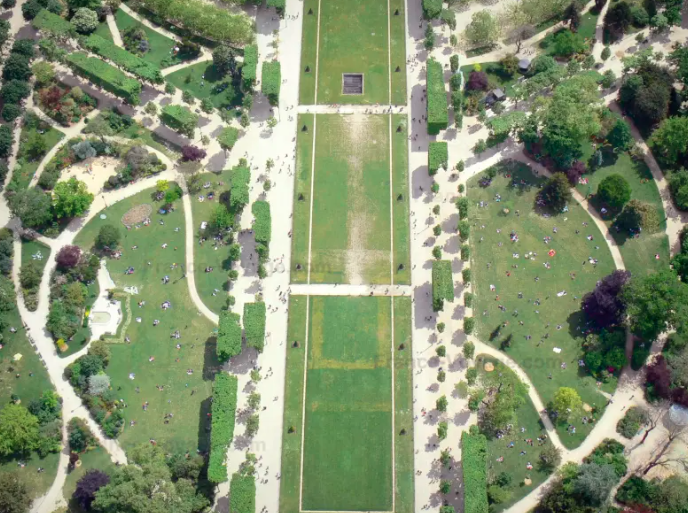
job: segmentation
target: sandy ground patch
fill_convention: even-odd
[[[73,177],[86,183],[89,192],[96,195],[102,192],[104,183],[109,177],[117,174],[117,169],[121,162],[119,159],[108,156],[97,157],[77,163],[62,171],[60,181],[65,181]]]

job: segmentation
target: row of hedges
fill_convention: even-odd
[[[243,475],[235,472],[232,476],[230,487],[230,504],[229,513],[255,513],[255,500],[256,492],[255,477],[252,475]]]
[[[447,128],[448,124],[448,111],[447,100],[444,82],[442,65],[432,58],[428,60],[427,67],[427,130],[429,135],[437,135],[442,130]]]
[[[56,36],[69,36],[74,34],[74,29],[70,22],[46,9],[42,9],[33,20],[32,24],[36,29],[44,31]]]
[[[95,34],[92,34],[83,41],[83,45],[92,52],[102,57],[111,61],[118,66],[143,80],[158,84],[164,83],[164,78],[159,67],[146,61],[109,41]]]
[[[230,212],[235,215],[239,215],[249,200],[250,169],[247,167],[247,163],[242,159],[237,167],[233,168],[232,171],[230,189]]]
[[[443,310],[444,300],[453,301],[455,297],[453,284],[451,262],[447,260],[435,260],[432,265],[432,283],[433,309],[435,312]]]
[[[215,378],[213,386],[212,407],[212,420],[210,442],[210,454],[208,468],[208,480],[216,484],[227,481],[228,477],[225,464],[226,450],[233,440],[237,402],[238,380],[236,376],[226,373],[218,373]]]
[[[255,303],[245,303],[243,316],[246,344],[249,347],[253,347],[262,353],[264,346],[266,318],[266,306],[264,302],[260,301]]]
[[[258,50],[257,45],[249,45],[244,50],[244,56],[243,65],[241,69],[242,83],[244,90],[251,91],[256,82],[258,58]]]
[[[161,121],[166,125],[191,138],[194,138],[195,129],[198,123],[198,116],[185,106],[177,105],[165,105],[162,110],[160,116]]]
[[[254,214],[255,220],[253,227],[256,241],[268,245],[271,239],[271,215],[269,202],[259,200],[252,204],[252,213]]]
[[[253,42],[255,38],[253,25],[251,19],[243,14],[233,14],[226,10],[201,0],[141,0],[142,7],[167,20],[172,24],[180,26],[197,35],[214,40],[227,42],[236,46],[244,46]]]
[[[440,168],[447,169],[448,161],[448,146],[447,142],[441,141],[433,141],[429,143],[428,154],[428,171],[430,176],[435,175]]]
[[[273,61],[269,62],[263,62],[262,68],[261,91],[268,99],[270,105],[277,106],[279,102],[279,98],[281,82],[281,64],[277,61]]]
[[[97,58],[92,58],[81,52],[74,52],[66,56],[66,62],[75,72],[81,75],[115,95],[124,98],[129,104],[136,105],[139,103],[139,95],[141,91],[141,84],[139,81],[129,77],[121,71]]]
[[[240,324],[240,315],[227,311],[222,311],[219,322],[219,327],[217,341],[217,352],[218,358],[222,361],[226,361],[235,356],[241,354],[242,344],[242,330]]]
[[[487,439],[483,434],[471,435],[465,432],[462,435],[462,451],[463,473],[464,495],[464,513],[488,513],[487,482]]]

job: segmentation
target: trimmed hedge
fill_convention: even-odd
[[[447,260],[437,260],[432,262],[432,285],[433,309],[435,312],[443,310],[444,300],[453,301],[455,297],[453,284],[451,262]]]
[[[264,302],[260,301],[255,303],[245,303],[244,308],[243,317],[246,345],[254,348],[261,352],[263,351],[265,338],[266,314],[266,306]]]
[[[240,214],[249,200],[249,193],[250,171],[248,167],[240,165],[232,169],[230,189],[230,211],[236,215]]]
[[[193,138],[196,127],[198,123],[198,116],[186,107],[179,105],[165,105],[162,110],[160,116],[161,121],[166,125],[191,138]]]
[[[81,52],[74,52],[66,55],[66,62],[75,72],[79,74],[117,96],[124,98],[129,104],[136,105],[139,103],[139,95],[141,91],[141,83],[137,80],[129,77],[116,68],[104,62],[100,59],[88,56]]]
[[[446,169],[448,165],[448,146],[447,142],[441,141],[432,141],[429,143],[428,154],[428,172],[430,176],[435,175],[440,168]]]
[[[242,330],[240,324],[240,315],[227,311],[222,311],[219,320],[219,327],[217,341],[217,352],[218,358],[222,361],[226,361],[235,356],[241,354],[242,344]]]
[[[437,135],[442,130],[447,128],[448,124],[448,111],[447,100],[444,82],[442,65],[434,59],[430,58],[427,64],[427,130],[429,135]]]
[[[271,215],[269,202],[258,200],[252,204],[252,209],[255,219],[253,226],[256,241],[268,245],[271,239]]]
[[[281,64],[277,61],[273,61],[269,62],[263,62],[262,69],[261,91],[268,99],[270,105],[277,106],[279,102],[279,98],[281,82]]]
[[[456,206],[459,212],[460,220],[464,220],[468,217],[469,205],[469,200],[465,197],[457,199]]]
[[[110,61],[143,80],[158,84],[162,84],[165,81],[160,68],[148,62],[107,40],[95,34],[92,34],[84,40],[83,45],[92,52]]]
[[[241,69],[242,83],[244,90],[248,91],[252,90],[256,82],[258,58],[258,50],[257,45],[249,45],[244,50],[244,56],[243,65]]]
[[[234,127],[224,127],[219,135],[217,139],[221,147],[226,151],[231,151],[236,143],[239,137],[239,130]]]
[[[42,9],[32,21],[32,24],[36,29],[44,31],[56,36],[68,36],[74,34],[74,29],[70,22],[46,9]]]
[[[487,439],[483,434],[471,435],[465,432],[462,435],[462,451],[463,473],[464,495],[464,513],[488,513],[487,485]]]
[[[238,380],[236,376],[223,372],[216,375],[213,387],[211,414],[212,414],[210,444],[210,454],[207,474],[210,481],[216,484],[227,481],[228,476],[225,464],[226,450],[233,440],[237,402]]]
[[[236,472],[232,477],[230,485],[230,498],[229,513],[255,513],[255,500],[256,492],[255,477],[251,475],[242,475]]]

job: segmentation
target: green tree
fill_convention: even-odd
[[[89,192],[85,183],[73,177],[67,181],[57,183],[53,191],[53,202],[55,213],[58,218],[69,217],[76,217],[82,215],[90,206],[95,196]]]
[[[441,412],[445,412],[447,411],[448,401],[445,395],[442,396],[436,400],[436,409]]]
[[[475,346],[473,342],[468,341],[464,343],[463,350],[463,354],[466,359],[472,359],[474,355],[475,351]]]
[[[220,76],[224,76],[231,72],[232,76],[236,71],[237,66],[235,52],[233,48],[225,44],[221,44],[214,49],[212,53],[213,65]]]
[[[612,465],[600,465],[593,463],[586,463],[580,466],[578,475],[573,483],[573,490],[578,497],[582,498],[585,503],[591,506],[600,506],[605,503],[612,489],[619,480]]]
[[[84,7],[77,9],[71,20],[72,25],[76,31],[82,34],[88,34],[95,31],[99,24],[98,15],[94,10]]]
[[[487,9],[473,13],[471,21],[467,26],[464,33],[464,37],[470,45],[475,47],[492,45],[498,39],[500,31],[498,21]]]
[[[50,84],[54,80],[55,76],[55,71],[53,65],[48,62],[44,61],[33,63],[32,70],[38,86],[44,86]]]
[[[16,193],[9,198],[10,207],[13,213],[22,220],[23,226],[35,228],[46,224],[53,218],[51,197],[38,188],[32,187]]]
[[[563,173],[555,173],[546,181],[539,194],[539,198],[543,201],[546,206],[559,213],[571,200],[572,196],[568,179]]]
[[[11,403],[4,406],[0,412],[0,454],[7,456],[17,453],[25,453],[37,448],[39,441],[39,436],[38,419],[33,415],[23,406]]]
[[[648,142],[653,153],[660,162],[668,167],[674,168],[687,163],[688,151],[688,117],[680,116],[676,116],[664,120],[661,124],[652,134]]]
[[[100,227],[95,243],[98,249],[105,249],[106,247],[111,250],[115,250],[119,244],[121,236],[119,230],[113,224],[106,224]]]
[[[513,54],[508,54],[501,59],[500,63],[505,73],[509,76],[514,76],[518,73],[519,69],[519,61],[517,57]]]
[[[621,229],[635,233],[642,229],[649,233],[655,232],[659,228],[660,220],[656,207],[652,204],[634,199],[632,199],[626,205],[621,213],[614,222],[615,226]]]
[[[23,289],[32,289],[38,286],[40,283],[42,275],[42,268],[34,259],[21,266],[20,275],[20,282]]]
[[[583,403],[578,393],[575,389],[568,387],[560,387],[555,394],[552,404],[553,410],[558,412],[558,417],[565,421],[578,413],[582,407]]]
[[[625,178],[618,174],[611,174],[603,179],[598,186],[597,194],[600,201],[607,204],[612,208],[619,209],[630,200],[631,194],[631,190],[630,186]]]
[[[231,151],[237,140],[239,136],[239,131],[234,127],[224,127],[217,139],[222,149],[226,152]]]
[[[32,494],[30,488],[22,478],[15,472],[6,471],[0,473],[0,510],[4,513],[25,513],[29,511],[32,501]]]

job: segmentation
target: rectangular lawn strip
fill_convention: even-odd
[[[32,261],[38,262],[41,273],[49,260],[51,253],[50,247],[38,241],[28,241],[22,240],[22,247],[21,262],[23,266]],[[34,259],[33,256],[37,256],[40,252],[41,258]]]
[[[411,265],[410,256],[409,199],[408,164],[408,142],[407,138],[408,128],[406,115],[394,114],[392,118],[392,163],[393,185],[392,195],[393,209],[393,233],[394,237],[393,260],[394,284],[410,284]],[[402,131],[397,131],[400,126]],[[404,268],[400,269],[402,263]]]
[[[318,10],[318,0],[304,0],[303,5],[302,39],[301,52],[301,63],[299,93],[299,103],[303,105],[315,105],[316,60],[317,50]],[[308,13],[312,10],[312,14]]]
[[[543,426],[538,413],[527,393],[522,395],[523,405],[516,410],[517,423],[512,430],[500,439],[494,438],[488,438],[488,480],[494,480],[502,471],[511,477],[511,482],[508,488],[511,493],[509,500],[498,505],[497,511],[505,509],[518,501],[536,488],[549,477],[549,473],[539,470],[539,456],[543,446],[538,445],[537,438],[548,433]],[[513,371],[494,358],[484,355],[477,355],[476,360],[476,367],[478,371],[479,381],[493,383],[495,379],[503,378],[506,383],[520,380]],[[490,363],[494,364],[494,370],[489,373],[484,370],[485,363]],[[527,477],[533,481],[531,485],[525,486],[524,481]],[[525,467],[529,461],[534,467],[531,471]],[[534,444],[532,447],[523,440],[532,439]],[[507,449],[508,444],[513,441],[516,446]],[[503,462],[495,461],[502,456],[505,458]],[[522,450],[526,451],[526,455],[520,456]],[[525,432],[521,433],[521,428],[525,428]]]
[[[395,513],[412,513],[414,509],[414,476],[413,383],[412,338],[411,324],[412,304],[410,297],[394,297],[394,368],[395,390],[394,406],[395,414],[395,467],[396,476],[395,507]],[[405,429],[405,435],[400,433]]]
[[[22,190],[27,188],[36,172],[43,157],[48,151],[64,138],[64,134],[59,130],[49,127],[44,130],[41,137],[45,142],[45,153],[35,159],[27,154],[27,147],[29,138],[38,133],[36,129],[24,127],[21,133],[20,145],[18,155],[18,164],[13,171],[11,183],[16,184],[18,188],[17,190]]]
[[[490,186],[483,188],[478,183],[485,175],[481,174],[468,181],[468,197],[472,206],[469,216],[474,229],[471,238],[474,284],[475,282],[477,334],[481,339],[499,347],[507,337],[512,337],[507,354],[519,364],[529,376],[545,404],[552,400],[556,391],[563,386],[575,388],[584,402],[598,409],[594,417],[598,419],[607,400],[599,393],[594,379],[578,368],[577,362],[581,355],[582,332],[579,328],[583,322],[580,307],[581,297],[595,287],[596,282],[614,269],[613,260],[601,234],[588,214],[573,200],[567,213],[547,218],[534,212],[533,207],[541,178],[536,177],[525,164],[503,162],[497,165],[500,170]],[[556,425],[563,442],[570,449],[580,444],[594,424],[583,425],[579,417],[571,421],[577,431],[575,435],[566,434],[567,423]],[[518,243],[509,241],[512,230],[519,237]],[[524,259],[527,252],[537,252],[534,260]],[[475,206],[481,201],[489,203],[485,209]],[[599,261],[595,267],[588,260],[591,256]],[[553,237],[548,245],[543,242],[544,237]],[[523,182],[531,187],[512,187]],[[501,194],[501,202],[494,201],[497,194]],[[549,250],[555,250],[556,256],[548,256]],[[491,293],[489,287],[492,283],[497,289]],[[554,348],[561,348],[561,353],[552,352]],[[565,297],[556,295],[566,290]],[[507,326],[497,330],[506,321]],[[550,270],[544,266],[549,261]]]
[[[192,209],[194,232],[194,273],[197,291],[204,304],[214,312],[218,313],[227,306],[229,280],[228,275],[229,270],[228,263],[229,245],[219,245],[217,250],[212,236],[205,230],[199,230],[202,223],[211,221],[213,212],[220,204],[220,194],[229,188],[231,171],[226,170],[219,173],[208,173],[202,174],[199,183],[203,184],[209,181],[212,185],[210,189],[203,189],[201,193],[192,195],[190,198]],[[202,202],[198,200],[199,195],[207,196],[210,191],[215,193],[214,198],[211,202],[207,198]],[[206,239],[203,244],[199,244],[201,236]],[[213,271],[205,272],[206,267],[212,267]],[[225,186],[217,186],[218,182],[223,182]]]
[[[66,480],[62,490],[64,498],[68,503],[72,498],[72,496],[76,489],[77,483],[89,470],[97,470],[102,471],[110,475],[114,474],[115,467],[107,451],[100,446],[95,449],[79,454],[81,465],[76,467],[67,474]]]
[[[101,226],[111,223],[120,229],[123,254],[120,260],[108,260],[108,271],[118,287],[136,286],[140,292],[131,301],[134,319],[125,333],[131,338],[129,343],[110,345],[112,356],[107,372],[118,389],[118,396],[126,402],[124,431],[118,439],[125,449],[149,440],[153,432],[157,442],[170,452],[208,450],[208,427],[212,383],[219,364],[215,356],[215,326],[199,313],[188,294],[188,285],[183,277],[185,262],[185,227],[182,201],[176,202],[174,211],[164,215],[157,214],[161,204],[151,201],[152,188],[104,209],[105,221],[97,215],[81,230],[74,243],[83,248],[91,248]],[[153,208],[149,227],[125,229],[120,220],[131,207],[147,204]],[[171,301],[171,307],[165,312],[160,306],[165,301]],[[169,337],[176,330],[180,330],[180,340]],[[164,423],[164,416],[169,413],[174,414],[168,424]],[[171,280],[164,286],[161,281],[166,274]],[[124,274],[129,267],[134,267],[134,274]],[[147,411],[142,410],[141,405],[148,401]],[[146,301],[143,307],[136,306],[139,301]],[[152,325],[157,318],[159,325]],[[132,419],[136,425],[130,427]]]
[[[388,117],[383,115],[319,115],[317,119],[316,150],[314,181],[311,262],[311,283],[389,283],[390,263],[390,201],[389,134]]]
[[[388,18],[387,3],[374,0],[351,0],[344,2],[333,0],[321,0],[318,87],[318,104],[363,104],[388,103],[389,99]],[[361,95],[342,95],[342,73],[362,73],[364,77],[364,89]]]
[[[114,41],[113,36],[110,30],[109,26],[107,22],[101,22],[93,33],[109,41]]]
[[[306,309],[308,305],[308,296],[297,296],[291,295],[289,301],[285,385],[285,398],[282,439],[282,463],[281,474],[279,511],[287,513],[299,513],[300,488],[302,425],[303,391],[303,375],[305,371],[305,362],[304,355],[305,347]]]
[[[407,101],[406,82],[406,71],[405,67],[406,59],[406,53],[405,2],[402,0],[390,0],[390,29],[391,67],[390,71],[392,80],[391,103],[395,105],[405,105]],[[401,70],[396,72],[397,67]],[[397,9],[399,14],[395,15]]]
[[[578,28],[577,33],[585,39],[590,40],[595,39],[597,22],[599,14],[594,14],[590,11],[580,16],[580,24]]]
[[[298,125],[296,152],[294,202],[294,209],[292,225],[292,235],[291,252],[292,256],[291,283],[306,283],[308,276],[308,264],[310,220],[311,190],[314,120],[314,114],[298,114]],[[307,131],[303,131],[304,125]],[[297,269],[298,264],[302,267]]]
[[[485,73],[488,77],[489,89],[499,88],[503,90],[507,97],[512,97],[514,93],[513,89],[513,85],[517,83],[518,79],[522,76],[519,72],[512,77],[508,75],[504,72],[500,62],[487,62],[485,63],[480,63],[481,71]],[[474,69],[474,64],[465,65],[460,68],[464,75],[464,80],[467,82],[471,73]]]
[[[660,227],[656,233],[641,233],[639,237],[628,237],[627,233],[619,232],[612,228],[613,218],[610,214],[603,216],[612,236],[618,245],[626,268],[634,275],[641,275],[667,268],[669,264],[669,242],[665,232],[666,226],[666,219],[660,195],[651,173],[644,161],[633,161],[626,152],[619,154],[616,162],[604,161],[603,165],[590,174],[583,175],[589,180],[588,184],[577,184],[576,189],[585,196],[596,193],[600,182],[612,174],[618,174],[624,177],[630,185],[631,191],[631,199],[635,199],[654,205],[659,213]],[[588,147],[588,153],[592,154],[592,149]],[[660,258],[656,259],[655,254],[659,254]]]
[[[190,92],[192,96],[200,100],[210,98],[216,108],[234,107],[242,104],[243,94],[240,88],[240,81],[233,82],[230,76],[220,77],[214,67],[212,61],[203,61],[179,70],[166,76],[166,80],[181,90]]]
[[[309,334],[306,403],[305,443],[303,450],[303,510],[390,511],[392,506],[392,446],[391,349],[391,301],[384,297],[325,297],[312,297]]]
[[[150,47],[148,51],[141,55],[141,58],[161,68],[168,67],[183,62],[182,58],[174,57],[171,51],[177,42],[146,26],[119,8],[115,15],[116,24],[123,39],[125,31],[133,27],[142,29],[146,34]]]

